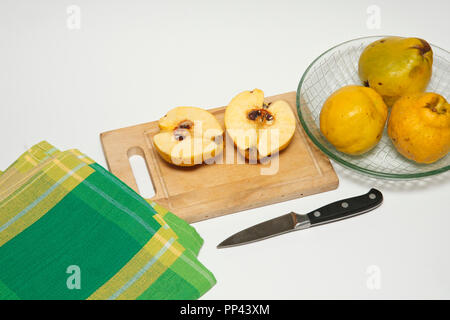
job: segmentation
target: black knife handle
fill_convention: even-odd
[[[376,208],[382,203],[383,199],[382,193],[376,189],[372,188],[369,192],[363,195],[350,198],[334,202],[311,212],[307,214],[308,217],[312,226],[323,224],[347,218],[367,212]]]

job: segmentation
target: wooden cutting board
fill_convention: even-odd
[[[284,201],[334,189],[338,187],[338,178],[328,158],[315,147],[306,135],[297,118],[297,129],[289,146],[281,152],[277,159],[273,158],[271,163],[261,164],[241,164],[244,160],[231,143],[225,148],[223,164],[199,165],[188,168],[182,168],[171,165],[160,158],[153,146],[152,137],[159,132],[158,122],[156,121],[102,133],[100,137],[107,162],[110,171],[136,191],[139,192],[128,158],[137,154],[144,158],[155,190],[155,196],[151,199],[190,223],[240,211]],[[296,92],[292,92],[266,98],[266,102],[282,99],[287,100],[296,115]],[[209,110],[224,127],[224,107]],[[227,164],[230,153],[234,153],[234,164]],[[278,159],[278,171],[276,165]]]

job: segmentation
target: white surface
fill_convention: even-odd
[[[105,166],[99,138],[100,132],[158,119],[170,108],[180,105],[211,107],[226,105],[235,94],[245,89],[261,88],[269,95],[295,90],[303,72],[315,57],[330,47],[346,40],[366,35],[387,34],[421,37],[442,48],[449,49],[450,2],[446,0],[410,1],[201,1],[88,1],[74,0],[34,1],[0,0],[0,168],[4,169],[27,148],[44,139],[61,149],[78,148]],[[210,299],[378,298],[450,298],[450,197],[450,175],[446,174],[417,182],[389,183],[364,179],[336,165],[341,186],[335,191],[243,212],[195,224],[205,243],[198,258],[217,275],[218,284],[203,297]],[[353,219],[313,229],[293,233],[250,245],[223,250],[214,247],[229,235],[251,225],[293,210],[302,213],[338,199],[366,192],[371,186],[377,186],[385,195],[385,204],[375,211]],[[81,29],[67,28],[68,5],[77,5],[81,10]],[[369,29],[367,9],[371,4],[380,7],[380,29]],[[378,290],[367,284],[378,270],[381,276]]]

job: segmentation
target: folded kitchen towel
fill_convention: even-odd
[[[203,241],[194,228],[157,204],[145,200],[105,169],[77,150],[61,152],[46,142],[41,142],[26,152],[0,175],[0,299],[197,299],[216,283],[214,276],[196,258]]]

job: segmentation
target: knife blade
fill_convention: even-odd
[[[257,224],[241,231],[231,236],[219,244],[217,248],[223,248],[241,245],[261,240],[280,235],[285,233],[304,229],[317,226],[324,224],[341,220],[359,215],[370,211],[380,206],[383,201],[383,195],[379,190],[372,188],[368,193],[358,196],[334,202],[310,212],[306,214],[298,214],[294,212]]]

